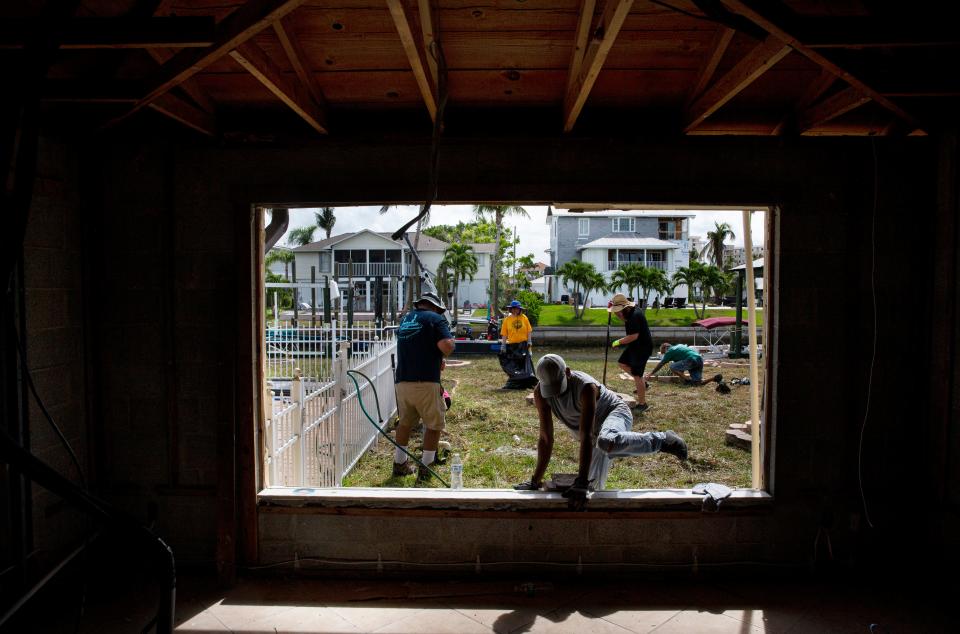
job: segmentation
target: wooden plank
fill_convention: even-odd
[[[301,83],[290,81],[264,53],[261,49],[250,41],[241,45],[235,50],[230,53],[233,58],[271,92],[316,130],[323,134],[327,133],[325,118],[325,114],[319,105],[315,103],[305,87]]]
[[[696,100],[686,112],[684,131],[688,133],[757,79],[789,53],[791,49],[776,37],[771,36],[757,46],[731,70],[714,84],[700,97]]]
[[[207,136],[216,136],[216,126],[214,117],[169,93],[159,97],[149,104],[150,108],[167,116]]]
[[[192,77],[184,82],[178,87],[183,91],[203,110],[209,113],[215,112],[215,105],[198,85]],[[176,50],[167,48],[152,48],[147,50],[148,55],[155,60],[158,64],[162,65],[175,55]],[[172,9],[173,0],[160,0],[153,9],[153,17],[162,17],[168,14]]]
[[[803,111],[799,117],[799,129],[801,133],[842,115],[871,101],[870,97],[860,93],[857,89],[850,87]]]
[[[305,58],[299,40],[296,36],[291,16],[287,17],[274,23],[274,30],[282,46],[293,69],[301,83],[305,87],[316,104],[322,108],[326,102],[325,98],[311,71],[304,63]]]
[[[820,74],[812,81],[796,104],[781,120],[777,127],[773,130],[772,134],[776,136],[783,134],[785,130],[797,127],[796,122],[799,118],[799,115],[806,110],[822,96],[833,84],[836,80],[836,76],[822,68]]]
[[[705,58],[696,82],[688,97],[688,105],[701,95],[713,77],[736,32],[732,29],[725,27],[721,27],[717,31],[708,53]]]
[[[823,68],[829,71],[881,105],[903,119],[914,129],[922,128],[919,121],[892,101],[815,50],[807,46],[800,40],[792,35],[767,16],[753,9],[741,0],[720,0],[724,5],[733,12],[741,15]]]
[[[433,13],[430,0],[418,0],[418,11],[422,37],[422,41],[428,66],[434,86],[439,86],[438,79],[438,64],[433,49],[435,38],[433,23]]]
[[[415,78],[431,120],[436,120],[437,100],[434,90],[434,86],[428,76],[427,66],[413,36],[406,13],[401,0],[386,0],[390,13],[400,37],[402,46]]]
[[[591,27],[596,7],[596,0],[583,0],[581,7],[574,39],[574,48],[572,54],[568,75],[566,90],[569,91],[579,75],[584,57],[587,47],[589,32]]]
[[[53,28],[60,34],[59,39],[59,49],[146,49],[160,47],[197,48],[209,47],[215,40],[215,20],[208,16],[128,18],[76,18],[53,25],[30,19],[0,19],[0,49],[21,49],[38,33]]]
[[[150,88],[145,95],[128,113],[110,123],[116,123],[145,107],[165,93],[196,74],[209,64],[232,51],[277,20],[282,19],[306,0],[249,0],[221,21],[218,26],[215,42],[210,47],[203,49],[185,49],[179,52],[160,68],[158,73],[149,84]]]
[[[564,100],[564,117],[563,128],[566,133],[572,129],[584,105],[606,59],[633,4],[633,0],[607,0],[603,13],[586,52],[579,72],[576,78],[570,85]]]

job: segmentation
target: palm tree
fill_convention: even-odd
[[[701,315],[697,306],[695,290],[698,286],[702,286],[704,277],[704,271],[705,267],[699,262],[693,260],[688,267],[681,267],[677,269],[673,275],[671,292],[678,286],[683,285],[687,286],[691,302],[694,309],[696,318],[700,319]],[[704,300],[704,306],[703,311],[705,315],[705,298],[701,298]]]
[[[669,283],[666,274],[663,270],[653,267],[642,267],[642,271],[639,280],[641,304],[644,311],[646,310],[648,297],[651,292],[655,292],[659,293],[660,289],[668,287]]]
[[[295,256],[291,250],[284,248],[274,248],[269,251],[265,258],[264,263],[267,268],[276,262],[282,262],[284,265],[284,276],[288,282],[289,280],[289,264],[295,261]]]
[[[315,212],[315,218],[317,226],[321,229],[325,231],[326,237],[329,240],[333,228],[336,223],[336,218],[333,207],[322,207],[320,212]]]
[[[577,260],[570,260],[556,270],[556,274],[560,276],[564,284],[572,283],[572,291],[574,298],[573,306],[575,319],[582,319],[583,309],[578,310],[578,303],[585,306],[587,296],[591,290],[603,287],[606,283],[602,275],[597,272],[593,264]],[[597,287],[597,275],[603,281]]]
[[[720,223],[715,221],[715,230],[706,233],[707,242],[703,255],[707,255],[715,262],[717,267],[722,269],[724,262],[724,242],[726,238],[735,239],[735,236],[730,225],[726,222]]]
[[[644,267],[638,263],[634,262],[629,262],[624,264],[612,274],[610,288],[614,292],[621,287],[626,287],[627,294],[637,298],[636,289],[640,288],[640,283],[643,273]]]
[[[499,262],[501,246],[500,242],[501,238],[503,220],[505,216],[514,215],[529,218],[529,214],[524,207],[513,205],[474,205],[474,212],[478,219],[485,220],[488,213],[492,215],[496,226],[495,249],[493,256],[491,282],[491,307],[494,311],[498,305],[498,292]]]
[[[468,278],[473,281],[475,275],[478,271],[477,259],[471,246],[459,243],[453,243],[445,250],[443,259],[439,266],[445,269],[451,277],[454,301],[451,309],[455,322],[457,313],[459,282]]]
[[[586,307],[589,302],[590,293],[595,290],[605,290],[609,287],[606,279],[602,273],[595,271],[589,275],[584,284],[584,290],[583,307],[581,310],[581,320],[585,311]]]
[[[316,230],[317,226],[309,226],[291,230],[288,234],[287,239],[288,243],[298,246],[304,246],[314,241],[314,234]]]
[[[708,290],[712,291],[715,298],[722,297],[729,285],[729,277],[721,268],[711,265],[703,267],[702,286],[705,297]]]

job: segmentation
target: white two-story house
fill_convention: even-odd
[[[552,209],[547,216],[547,223],[551,226],[549,254],[553,271],[572,259],[590,263],[610,281],[613,273],[625,263],[632,262],[661,269],[670,277],[679,268],[688,264],[690,251],[689,220],[696,215],[691,212],[636,210],[573,211],[565,209]],[[549,301],[556,301],[571,293],[572,288],[565,286],[558,276],[551,285]],[[630,295],[630,289],[620,288],[613,291],[592,291],[590,301],[594,304],[605,304],[617,291]],[[674,297],[687,297],[687,287],[679,286],[673,292]],[[647,302],[652,302],[654,298],[652,292]]]
[[[346,301],[350,280],[354,287],[354,306],[356,311],[369,311],[374,309],[377,280],[381,280],[381,285],[385,310],[394,302],[398,309],[402,307],[406,284],[413,269],[411,253],[405,241],[392,241],[389,234],[364,229],[358,232],[340,234],[293,249],[296,281],[323,283],[328,277],[338,284],[342,301]],[[479,304],[487,301],[490,276],[490,259],[494,244],[471,244],[478,261],[478,272],[472,281],[460,282],[459,299],[461,306],[466,302]],[[436,274],[448,243],[422,234],[417,248],[423,264],[432,274]],[[412,233],[409,242],[414,242]]]

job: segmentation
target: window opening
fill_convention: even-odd
[[[516,298],[530,310],[539,301],[534,322],[535,360],[549,351],[567,358],[570,367],[604,381],[612,390],[635,399],[633,378],[618,366],[619,349],[603,367],[604,353],[596,344],[574,348],[544,338],[543,327],[605,327],[606,305],[618,291],[637,301],[646,299],[646,315],[657,344],[684,328],[684,338],[669,343],[684,343],[702,353],[704,379],[721,373],[730,395],[715,392],[717,384],[693,388],[673,382],[669,364],[653,379],[647,395],[657,408],[644,415],[644,430],[674,429],[695,439],[704,436],[690,425],[723,423],[741,444],[749,437],[753,418],[747,393],[750,382],[746,354],[753,330],[747,323],[738,333],[728,320],[735,315],[739,289],[742,321],[746,321],[744,265],[731,266],[742,247],[742,227],[732,212],[637,212],[635,217],[611,218],[614,233],[592,245],[561,244],[552,239],[576,220],[578,235],[590,219],[573,216],[558,207],[548,219],[543,208],[529,207],[532,219],[519,234],[504,222],[501,244],[520,243],[500,253],[497,308]],[[393,385],[397,325],[416,288],[413,257],[402,239],[395,248],[382,247],[367,227],[384,234],[416,210],[399,208],[393,218],[355,207],[341,217],[363,216],[355,229],[339,224],[336,244],[324,248],[281,243],[275,249],[293,251],[289,275],[273,274],[265,288],[264,379],[271,401],[264,407],[262,467],[266,486],[309,487],[366,486],[413,487],[416,477],[390,475],[394,450],[364,416],[363,408],[390,434],[396,423],[396,400]],[[443,440],[464,459],[466,487],[508,488],[529,476],[535,464],[539,426],[535,408],[526,401],[529,390],[505,393],[497,389],[507,378],[491,346],[499,343],[499,328],[490,328],[493,275],[482,250],[494,233],[465,209],[436,205],[419,257],[436,274],[440,294],[450,311],[458,347],[441,379],[452,398]],[[614,461],[606,488],[685,488],[689,474],[660,454]],[[723,456],[701,474],[704,479],[743,488],[751,485],[751,453],[714,437],[710,446],[689,446],[690,454]],[[578,443],[554,420],[555,446],[547,475],[577,472]],[[753,257],[757,264],[757,326],[762,326],[766,294],[762,265],[764,239],[762,218],[754,230]],[[469,246],[477,271],[458,276],[440,266],[453,243]],[[584,264],[604,277],[606,286],[589,289],[562,271],[571,261]],[[695,414],[678,418],[656,404],[656,399],[689,398]],[[552,272],[519,261],[527,255],[534,261],[551,246]],[[291,230],[312,219],[312,211],[292,209]],[[694,322],[716,317],[728,319],[720,327],[694,326]],[[508,424],[502,420],[504,394],[511,395]],[[659,285],[638,271],[655,271],[666,284]],[[419,456],[421,435],[415,432],[411,451]],[[360,393],[347,371],[368,375],[370,383],[356,375]],[[657,349],[643,370],[650,371],[658,361]],[[623,323],[614,321],[614,335],[622,337]],[[438,473],[448,480],[449,466],[438,465]],[[726,223],[723,239],[710,238]],[[763,362],[763,339],[757,353]]]

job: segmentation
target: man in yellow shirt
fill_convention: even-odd
[[[503,344],[513,344],[526,342],[528,349],[532,347],[532,335],[533,329],[526,315],[522,313],[523,307],[519,301],[513,300],[507,307],[510,315],[503,319],[500,332],[501,338],[500,343],[503,350]]]
[[[499,359],[502,368],[509,377],[504,389],[528,389],[536,384],[537,380],[533,372],[532,357],[532,333],[533,329],[527,317],[522,313],[523,307],[519,301],[514,300],[507,306],[510,315],[503,319],[500,334],[500,354]]]

